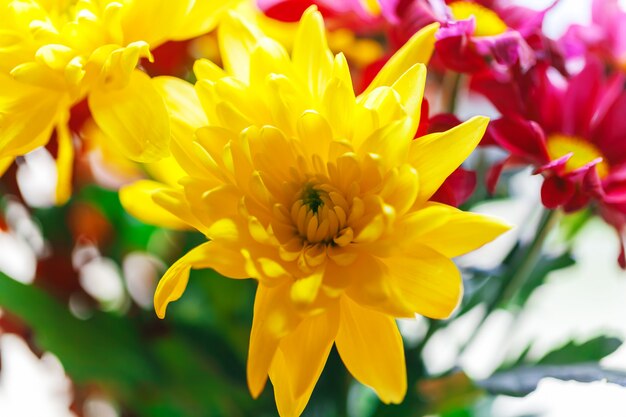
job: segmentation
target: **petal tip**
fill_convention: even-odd
[[[159,303],[155,298],[154,305],[155,313],[159,319],[164,319],[166,314],[167,303]]]
[[[481,116],[476,116],[472,117],[469,121],[480,125],[484,125],[486,127],[489,122],[490,122],[490,118],[489,117],[480,115]]]
[[[247,382],[248,389],[253,399],[257,399],[261,395],[264,390],[267,380],[267,374],[260,378],[258,372],[253,372],[250,368],[250,362],[248,359]]]

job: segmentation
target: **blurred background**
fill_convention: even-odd
[[[123,211],[116,193],[104,186],[88,185],[78,188],[70,206],[53,207],[56,169],[52,157],[44,149],[28,154],[14,171],[15,184],[4,184],[0,210],[0,417],[276,416],[271,387],[257,400],[250,399],[245,382],[245,364],[255,282],[227,280],[210,271],[195,271],[182,301],[172,305],[164,322],[157,319],[152,310],[152,293],[162,273],[179,255],[202,241],[197,235],[161,229],[138,222]],[[525,171],[504,177],[505,193],[486,201],[467,204],[469,210],[501,217],[518,227],[487,246],[457,261],[468,271],[465,301],[454,318],[437,324],[422,318],[399,321],[405,342],[411,386],[404,404],[384,407],[370,390],[353,381],[333,351],[304,416],[482,416],[505,417],[540,416],[625,416],[626,389],[615,383],[626,370],[626,273],[617,266],[618,241],[612,228],[585,213],[567,216],[549,235],[531,285],[517,299],[487,315],[481,292],[496,275],[483,274],[511,261],[507,257],[514,247],[529,241],[541,220],[540,179]],[[545,26],[548,36],[559,38],[572,22],[587,24],[590,20],[590,0],[563,0],[547,14]],[[569,371],[587,377],[596,371],[585,367],[598,361],[613,381],[566,382],[544,376],[549,373],[523,373],[523,364],[579,364]],[[462,95],[457,113],[461,119],[477,114],[498,115],[483,99]],[[540,10],[553,1],[521,0],[515,3]],[[103,167],[102,181],[114,187],[117,180]],[[128,166],[125,178],[142,175]],[[10,194],[19,188],[23,202]],[[477,158],[467,162],[471,169],[478,164]],[[538,388],[526,396],[529,387]]]

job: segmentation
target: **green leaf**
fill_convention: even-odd
[[[498,371],[504,371],[534,363],[538,365],[560,365],[580,363],[597,362],[615,351],[621,346],[622,342],[620,339],[606,336],[600,336],[582,343],[578,343],[571,341],[560,347],[550,352],[538,361],[533,361],[529,360],[528,356],[532,346],[529,344],[514,362],[510,362],[503,364]]]
[[[237,350],[226,342],[222,334],[210,329],[171,325],[176,323],[157,321],[153,315],[145,316],[123,317],[96,311],[89,319],[81,320],[72,315],[66,306],[39,288],[20,283],[0,273],[0,306],[22,320],[32,331],[34,342],[38,348],[58,356],[68,376],[78,385],[96,386],[104,389],[138,416],[149,417],[167,416],[224,415],[240,417],[275,408],[269,392],[256,402],[249,396],[245,381],[245,358],[237,355]]]
[[[607,356],[615,351],[622,345],[622,341],[617,338],[604,336],[600,336],[580,344],[573,341],[571,341],[560,348],[549,353],[536,363],[540,365],[560,365],[590,362],[596,362]]]
[[[473,309],[475,307],[487,300],[495,299],[502,284],[502,279],[495,273],[491,274],[474,270],[473,276],[471,278],[464,280],[464,294],[461,307],[455,317],[459,317]]]
[[[499,372],[486,379],[476,382],[476,384],[494,395],[524,396],[534,391],[541,380],[545,378],[553,378],[565,381],[591,382],[605,380],[607,382],[626,387],[626,372],[607,370],[594,363],[589,363],[585,364],[561,365],[544,365],[521,367],[516,368],[509,371]]]
[[[146,380],[154,380],[157,376],[136,329],[128,319],[101,312],[95,312],[91,318],[84,320],[79,319],[72,315],[66,307],[41,289],[20,283],[0,273],[0,306],[22,319],[33,331],[35,341],[39,347],[54,354],[59,358],[68,374],[78,383],[97,381],[125,390]]]
[[[575,264],[575,259],[567,252],[555,257],[542,256],[537,263],[532,272],[528,277],[526,281],[514,298],[511,304],[521,307],[525,305],[525,304],[536,289],[540,286],[544,284],[549,273],[561,269],[569,267]]]

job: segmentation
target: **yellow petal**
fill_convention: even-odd
[[[235,250],[223,246],[215,242],[211,241],[200,245],[190,251],[171,266],[161,279],[155,292],[154,299],[155,310],[159,318],[164,318],[168,304],[179,299],[182,295],[187,285],[190,271],[191,268],[197,269],[210,268],[214,269],[219,273],[230,278],[243,279],[248,277],[243,267],[244,260],[240,253]]]
[[[216,93],[220,100],[231,106],[237,111],[246,122],[239,127],[233,125],[234,130],[242,130],[251,124],[255,124],[262,125],[270,119],[270,113],[265,104],[256,94],[250,94],[250,90],[244,82],[233,77],[224,77],[214,83]],[[224,126],[230,126],[230,120],[223,119]],[[219,117],[219,103],[217,107]]]
[[[381,86],[392,86],[397,79],[416,63],[421,63],[425,64],[429,61],[434,49],[435,39],[435,34],[439,27],[437,22],[425,27],[411,37],[403,47],[398,50],[379,72],[372,82],[362,94],[366,94],[370,92],[374,89]]]
[[[240,248],[236,245],[230,245],[227,243],[215,240],[203,246],[201,257],[193,266],[194,269],[213,269],[223,276],[233,279],[244,279],[251,278],[244,265],[245,259],[241,252]]]
[[[429,202],[424,208],[409,213],[398,221],[397,230],[401,231],[402,236],[393,236],[400,244],[402,240],[406,240],[408,245],[412,245],[415,241],[416,237],[426,234],[445,224],[452,213],[448,208],[449,206]],[[402,239],[404,237],[407,239]]]
[[[143,41],[138,41],[128,44],[126,47],[110,50],[107,45],[100,47],[90,56],[85,68],[85,77],[94,76],[86,72],[90,72],[95,75],[99,73],[99,82],[102,88],[118,89],[126,87],[141,58],[146,57],[152,62],[153,58],[150,49],[150,45]]]
[[[111,138],[124,153],[128,157],[140,162],[154,162],[169,155],[170,125],[168,112],[165,102],[153,84],[149,76],[136,69],[131,75],[129,84],[125,88],[115,90],[101,89],[94,90],[89,97],[89,107],[96,122],[106,135]]]
[[[322,16],[314,5],[306,10],[302,16],[295,39],[292,55],[293,65],[300,75],[302,79],[308,81],[310,91],[313,96],[321,100],[328,81],[329,81],[332,73],[333,65],[333,57],[328,47],[324,23]]]
[[[394,317],[404,317],[411,318],[415,316],[415,311],[414,307],[407,303],[405,299],[399,291],[399,289],[389,278],[389,271],[387,266],[382,260],[369,255],[362,255],[354,263],[343,269],[347,279],[351,284],[346,290],[346,294],[360,305]]]
[[[57,173],[56,203],[60,205],[65,203],[70,198],[72,190],[72,175],[74,159],[74,149],[72,135],[67,124],[67,120],[63,120],[56,128],[58,145],[58,150],[56,163]]]
[[[190,270],[193,263],[197,261],[202,247],[210,244],[210,241],[200,246],[193,249],[177,261],[168,269],[159,282],[154,297],[154,304],[156,313],[159,318],[164,318],[167,306],[170,302],[178,300],[183,294],[188,282]]]
[[[251,54],[250,59],[250,85],[262,86],[270,74],[277,73],[291,76],[291,65],[288,54],[284,47],[279,43],[271,38],[266,37],[260,39]]]
[[[286,356],[281,350],[277,350],[273,358],[271,367],[269,371],[274,385],[274,395],[279,417],[299,417],[304,410],[311,394],[305,395],[295,396],[288,382],[289,369],[290,365]]]
[[[359,278],[354,276],[351,272],[353,270],[352,265],[348,266],[340,266],[333,262],[327,262],[324,273],[322,290],[332,297],[336,297],[343,293],[345,289],[351,285],[354,278]]]
[[[186,199],[182,189],[171,187],[163,187],[152,191],[151,196],[152,200],[166,211],[177,217],[183,222],[202,232],[207,236],[210,229],[210,227],[201,222],[192,211],[191,203]]]
[[[358,152],[362,155],[369,154],[375,154],[381,156],[381,162],[391,168],[402,164],[406,162],[409,149],[412,143],[413,129],[413,121],[409,116],[380,128],[373,132],[363,143],[359,148]],[[418,169],[418,174],[421,180],[422,173]]]
[[[10,75],[16,80],[23,83],[48,89],[52,89],[62,91],[66,86],[63,76],[46,65],[36,62],[28,62],[19,65],[12,69]]]
[[[161,43],[168,39],[174,29],[182,27],[184,22],[185,17],[194,2],[193,0],[179,0],[175,1],[167,0],[134,0],[131,2],[126,2],[123,9],[122,26],[126,43],[142,40],[150,44],[152,48],[155,48]],[[207,3],[214,3],[214,1],[206,2]]]
[[[155,88],[163,97],[173,120],[177,123],[185,125],[192,131],[208,124],[206,116],[202,110],[200,102],[195,92],[193,84],[178,78],[166,76],[160,76],[152,79]],[[176,140],[177,137],[173,132],[173,136]]]
[[[327,118],[335,133],[335,136],[350,139],[354,128],[353,124],[355,123],[354,116],[356,101],[352,82],[347,62],[343,54],[339,53],[335,58],[333,65],[333,75],[331,81],[327,84],[323,99],[324,114]]]
[[[455,257],[469,252],[476,249],[493,240],[505,232],[510,230],[511,226],[497,219],[482,215],[468,212],[464,212],[455,208],[438,204],[444,210],[448,212],[447,219],[444,223],[439,225],[416,236],[415,243],[420,243],[433,249],[447,257]]]
[[[395,211],[398,216],[404,215],[413,205],[419,191],[419,177],[416,170],[407,163],[391,170],[387,175],[382,189],[380,195],[386,203],[394,207]]]
[[[302,146],[310,157],[316,154],[326,159],[328,155],[330,144],[333,138],[331,127],[325,118],[318,113],[312,110],[308,110],[299,117],[297,123],[297,129],[299,138]]]
[[[419,124],[421,112],[421,108],[426,82],[426,66],[423,64],[416,64],[406,71],[391,87],[400,95],[400,101],[404,108],[406,114],[412,118],[414,122],[412,130],[416,130]]]
[[[347,297],[341,297],[340,320],[336,341],[337,350],[350,373],[360,382],[374,389],[383,403],[400,403],[406,394],[407,386],[404,353],[401,336],[393,318],[384,314],[371,310],[362,307]]]
[[[384,86],[376,89],[366,95],[359,96],[359,104],[374,113],[376,117],[374,123],[374,127],[383,127],[389,124],[397,121],[407,116],[406,112],[400,100],[399,94],[391,87]]]
[[[486,129],[489,119],[485,117],[477,116],[443,133],[437,133],[418,138],[411,143],[409,159],[418,172],[420,183],[419,202],[424,202],[432,196],[451,173],[459,167],[478,145]]]
[[[195,61],[193,67],[193,71],[195,75],[197,80],[203,80],[216,81],[221,78],[227,76],[223,69],[211,61],[204,58],[202,58]]]
[[[184,187],[185,199],[188,201],[195,216],[205,224],[209,225],[222,219],[233,218],[237,212],[240,202],[242,196],[240,191],[234,186],[225,184],[214,188],[207,189],[207,184],[202,181],[187,179],[184,183]]]
[[[250,75],[250,57],[259,39],[263,36],[257,28],[249,24],[244,18],[237,14],[231,12],[221,23],[218,30],[218,38],[220,51],[223,61],[225,70],[230,74],[234,75],[240,80],[248,82]]]
[[[269,370],[281,339],[298,325],[298,316],[289,303],[284,302],[289,296],[289,284],[285,284],[270,288],[262,284],[258,286],[254,304],[254,313],[250,339],[247,367],[247,380],[249,389],[253,397],[258,397],[262,392],[266,382]]]
[[[122,187],[119,191],[119,198],[125,210],[138,219],[145,223],[168,228],[186,230],[191,226],[161,206],[155,203],[152,197],[154,193],[167,188],[164,184],[158,182],[147,180],[141,180]]]
[[[172,31],[171,39],[176,40],[182,40],[194,38],[213,30],[221,18],[226,9],[234,7],[240,0],[222,0],[202,1],[196,0],[191,8],[181,20],[181,24],[176,29]]]
[[[204,177],[208,176],[206,168],[193,150],[192,143],[195,139],[195,133],[198,128],[208,125],[208,121],[192,84],[183,80],[173,77],[163,77],[152,78],[154,86],[164,99],[170,115],[171,137],[171,151],[182,168],[189,174]]]
[[[181,166],[174,157],[170,156],[153,163],[148,164],[144,164],[145,170],[149,173],[151,178],[170,186],[177,186],[180,180],[188,175],[188,174]]]
[[[462,281],[460,273],[453,262],[446,257],[428,248],[416,244],[412,251],[406,256],[397,256],[383,259],[387,268],[389,285],[393,287],[396,294],[402,298],[403,304],[408,305],[414,312],[432,318],[441,319],[449,317],[460,301],[462,294]]]
[[[48,142],[59,113],[69,107],[65,97],[61,94],[54,91],[29,85],[15,81],[10,76],[0,73],[0,158],[23,155]]]
[[[309,399],[317,381],[322,372],[337,333],[339,319],[336,309],[331,310],[303,320],[295,330],[281,340],[278,351],[272,362],[269,373],[274,389],[275,398],[280,417],[297,416],[301,414]]]
[[[322,284],[323,270],[320,269],[309,276],[296,280],[291,287],[290,296],[295,305],[299,307],[304,307],[308,306],[316,300],[321,284]]]

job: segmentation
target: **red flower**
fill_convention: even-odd
[[[346,0],[339,1],[331,0],[257,0],[257,5],[268,17],[285,22],[295,22],[299,21],[302,15],[307,8],[312,5],[316,5],[324,17],[327,24],[333,28],[347,28],[359,32],[365,31],[370,32],[374,31],[382,21],[377,1]]]
[[[499,75],[492,72],[484,72],[473,77],[472,88],[489,98],[503,116],[491,124],[491,136],[496,143],[510,153],[511,157],[494,168],[493,180],[506,164],[523,162],[535,166],[535,172],[545,177],[541,192],[542,203],[549,209],[560,207],[567,212],[576,211],[592,203],[600,208],[600,212],[606,220],[620,231],[626,230],[626,116],[626,95],[622,74],[606,77],[600,62],[592,60],[576,75],[566,80],[547,65],[540,65],[525,73],[518,70],[514,76],[501,80]]]
[[[541,28],[545,14],[551,7],[541,11],[510,5],[501,0],[472,0],[468,1],[450,0],[427,1],[423,0],[381,0],[383,13],[389,21],[395,24],[392,38],[402,43],[423,26],[438,20],[443,25],[437,35],[438,41],[436,47],[437,57],[445,67],[458,72],[473,73],[491,66],[509,67],[518,64],[525,68],[532,66],[536,60],[552,54],[554,49],[552,42],[543,35]]]

